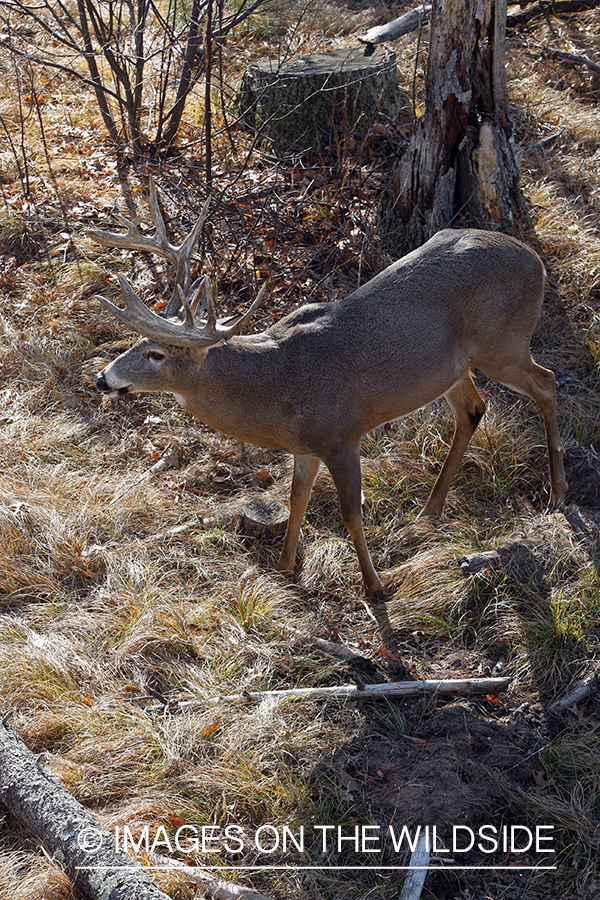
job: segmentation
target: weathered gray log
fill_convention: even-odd
[[[540,2],[533,6],[527,4],[527,7],[507,16],[506,20],[507,28],[513,28],[518,27],[536,18],[548,15],[555,17],[594,8],[600,5],[600,0],[548,0],[548,2]]]
[[[250,690],[242,694],[230,695],[221,699],[234,700],[252,699],[260,701],[265,698],[286,699],[300,699],[323,700],[334,698],[349,700],[371,700],[394,697],[418,696],[425,693],[446,695],[451,694],[463,695],[484,694],[495,694],[506,689],[512,680],[506,676],[501,678],[436,679],[407,682],[365,684],[360,687],[349,685],[327,687],[286,689],[255,692]],[[183,701],[179,708],[187,708],[196,701]]]
[[[212,874],[198,866],[189,866],[179,860],[157,855],[152,855],[157,865],[170,868],[188,878],[195,883],[199,885],[203,893],[214,900],[270,900],[265,895],[250,888],[246,888],[240,885],[214,878]]]
[[[360,653],[344,645],[314,636],[308,636],[303,632],[293,626],[284,624],[284,628],[288,631],[306,640],[310,640],[316,647],[324,652],[330,653],[341,659],[350,661],[362,658]]]
[[[502,557],[498,550],[491,550],[468,554],[461,555],[457,561],[461,570],[465,575],[474,574],[484,569],[492,567],[496,564],[501,562]]]
[[[285,530],[289,517],[289,510],[277,501],[257,498],[248,502],[244,505],[240,519],[239,529],[248,536],[265,538],[269,540],[275,538]]]
[[[431,853],[428,834],[424,833],[419,836],[415,849],[411,855],[409,865],[410,869],[405,879],[399,900],[419,900],[422,892],[427,874],[427,867],[429,864]]]
[[[359,41],[366,44],[376,45],[381,43],[395,40],[417,29],[421,24],[425,24],[429,21],[432,5],[431,3],[426,3],[406,13],[386,24],[371,28],[365,35],[358,37]]]
[[[325,148],[358,129],[366,133],[374,121],[394,119],[401,108],[410,102],[400,88],[395,53],[381,49],[345,48],[291,59],[279,66],[275,60],[258,61],[249,65],[243,77],[238,96],[238,108],[243,125],[258,132],[260,142],[278,152],[304,152],[311,149]]]
[[[543,578],[548,566],[544,545],[535,542],[527,537],[506,543],[497,549],[466,554],[458,558],[458,564],[464,575],[474,574],[488,568],[501,567],[507,572],[536,575]]]
[[[64,866],[74,882],[90,900],[168,900],[140,864],[124,852],[115,849],[115,838],[108,830],[98,823],[26,746],[17,734],[1,721],[0,726],[0,802],[6,805],[25,827],[38,838],[49,855]]]
[[[598,682],[599,672],[597,667],[586,679],[577,685],[564,697],[557,700],[550,704],[549,709],[555,713],[561,713],[566,711],[575,704],[580,703],[587,699],[593,688],[598,687]]]

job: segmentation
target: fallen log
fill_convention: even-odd
[[[424,886],[431,854],[429,847],[429,836],[425,833],[420,835],[415,848],[411,855],[409,864],[410,869],[405,879],[399,900],[419,900]]]
[[[240,885],[214,878],[211,874],[201,867],[187,865],[178,860],[155,855],[154,859],[161,868],[171,868],[199,886],[203,893],[214,900],[270,900],[265,895],[252,889]]]
[[[427,3],[406,13],[386,24],[379,26],[372,27],[365,35],[357,37],[360,42],[370,45],[376,45],[383,42],[395,40],[419,28],[421,24],[427,24],[429,20],[432,7],[432,3]]]
[[[435,679],[405,682],[366,684],[359,686],[353,685],[307,688],[300,688],[260,691],[247,691],[243,693],[218,697],[218,702],[251,700],[258,701],[269,698],[278,699],[299,699],[322,700],[334,699],[353,700],[374,700],[397,697],[421,696],[425,694],[455,695],[466,696],[477,694],[496,694],[506,689],[512,680],[506,676],[499,678],[475,678],[439,680]],[[177,709],[204,708],[207,701],[190,700],[177,703]]]
[[[330,653],[341,659],[350,661],[363,658],[359,652],[339,643],[330,641],[316,636],[307,636],[305,633],[291,625],[284,625],[285,630],[292,633],[301,638],[311,640],[316,647],[324,652]]]
[[[597,667],[586,679],[577,685],[564,697],[557,700],[550,704],[549,709],[555,713],[561,713],[566,711],[573,706],[586,700],[593,688],[597,687],[598,683],[599,671]]]
[[[43,766],[38,757],[31,753],[21,738],[2,721],[0,725],[0,800],[41,843],[45,850],[54,860],[63,865],[77,887],[91,900],[169,900],[140,864],[124,852],[116,849],[114,836],[96,820],[64,787],[55,775]]]
[[[540,2],[533,6],[528,6],[513,14],[507,15],[506,24],[507,28],[514,28],[526,23],[536,18],[541,17],[547,14],[556,17],[594,8],[600,4],[600,0],[555,0],[550,0],[550,2]]]

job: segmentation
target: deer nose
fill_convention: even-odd
[[[100,372],[95,379],[95,384],[97,389],[102,392],[109,392],[110,389],[107,383],[103,372]]]

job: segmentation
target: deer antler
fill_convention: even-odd
[[[152,218],[155,228],[155,234],[150,236],[142,234],[136,225],[121,215],[115,214],[115,218],[128,230],[126,234],[93,229],[86,232],[91,238],[103,246],[151,252],[165,259],[175,267],[176,273],[175,288],[165,310],[166,317],[177,314],[182,305],[179,291],[181,287],[186,298],[191,290],[191,254],[206,220],[210,204],[210,197],[206,202],[196,223],[180,245],[172,244],[167,237],[166,226],[159,207],[157,191],[153,177],[149,176],[149,204]]]
[[[266,283],[245,314],[218,321],[216,316],[211,282],[207,275],[191,283],[191,253],[208,214],[210,200],[207,201],[196,224],[179,246],[170,243],[167,237],[165,222],[160,211],[154,178],[149,177],[149,203],[156,234],[149,236],[142,234],[135,224],[120,215],[115,216],[127,229],[126,234],[95,229],[85,232],[103,246],[151,252],[164,258],[176,267],[177,275],[173,294],[165,310],[165,316],[160,316],[148,309],[125,278],[118,274],[126,308],[118,307],[100,295],[96,295],[112,314],[128,327],[153,340],[177,346],[209,346],[230,338],[242,330],[263,298],[266,288]],[[173,319],[181,308],[184,313],[183,321]],[[206,322],[202,324],[199,316],[206,309]]]
[[[237,318],[218,321],[215,314],[210,280],[207,275],[193,283],[187,298],[180,289],[180,297],[185,313],[184,321],[163,318],[147,308],[124,277],[118,273],[126,308],[117,307],[102,295],[96,295],[110,312],[124,324],[139,333],[157,342],[180,346],[195,347],[210,346],[238,334],[245,326],[260,303],[266,291],[266,282],[262,287],[247,312]],[[207,319],[205,325],[199,322],[199,306],[202,311],[206,308]]]

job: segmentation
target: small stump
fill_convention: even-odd
[[[246,127],[261,133],[262,142],[278,152],[295,151],[305,152],[311,149],[325,148],[360,129],[364,134],[376,120],[388,121],[396,117],[400,109],[408,104],[408,99],[400,87],[395,54],[380,48],[328,50],[327,52],[295,58],[278,66],[275,60],[258,61],[249,65],[243,77],[238,96],[238,110]]]
[[[240,518],[239,529],[242,533],[252,537],[265,538],[269,540],[273,539],[286,530],[289,514],[286,507],[274,500],[255,499],[244,505]]]

